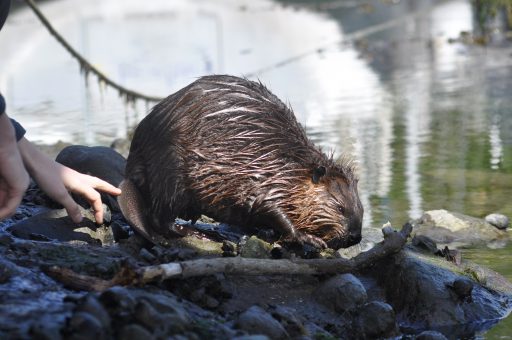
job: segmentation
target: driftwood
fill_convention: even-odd
[[[218,273],[249,275],[267,275],[271,274],[294,275],[336,274],[354,272],[370,267],[380,260],[401,250],[405,244],[412,230],[412,226],[407,222],[399,232],[395,231],[389,227],[383,229],[384,241],[376,245],[371,249],[358,255],[351,259],[286,259],[280,260],[245,258],[240,257],[226,258],[202,259],[168,263],[142,267],[124,266],[111,280],[105,280],[90,276],[79,274],[69,269],[53,266],[45,269],[46,273],[70,288],[81,290],[103,291],[115,285],[142,285],[153,282],[175,278],[184,278],[210,275]]]

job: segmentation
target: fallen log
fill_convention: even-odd
[[[69,288],[81,290],[103,291],[115,285],[143,285],[153,282],[177,278],[185,278],[211,275],[217,273],[244,275],[268,275],[272,274],[287,275],[302,275],[337,274],[360,271],[371,266],[390,255],[399,252],[405,244],[412,230],[412,226],[407,222],[400,231],[395,231],[389,227],[383,228],[384,240],[369,250],[349,259],[338,258],[334,259],[284,259],[280,260],[245,258],[241,257],[225,258],[201,259],[139,267],[125,265],[111,280],[105,280],[95,277],[77,273],[69,269],[55,266],[48,267],[44,270],[48,275],[59,281]]]

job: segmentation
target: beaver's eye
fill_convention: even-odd
[[[345,208],[342,206],[338,206],[338,210],[341,214],[345,215]]]

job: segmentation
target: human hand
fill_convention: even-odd
[[[30,174],[46,194],[53,199],[64,206],[69,215],[75,223],[81,222],[82,218],[78,204],[72,198],[68,191],[81,195],[88,200],[94,211],[95,218],[97,223],[103,223],[103,214],[102,203],[100,194],[97,190],[114,195],[119,195],[121,190],[98,178],[80,173],[56,162],[40,151],[26,139],[22,138],[18,143],[18,146],[25,165]]]
[[[29,184],[29,176],[23,164],[18,148],[15,137],[14,130],[10,121],[6,114],[1,114],[0,117],[0,220],[1,220],[13,214],[20,203],[25,192]]]

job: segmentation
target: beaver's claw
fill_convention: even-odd
[[[296,233],[292,236],[287,237],[283,239],[282,240],[283,243],[289,243],[298,245],[302,246],[306,245],[309,245],[317,249],[324,249],[328,248],[327,244],[320,238],[313,235],[308,234],[298,232],[300,233]]]

